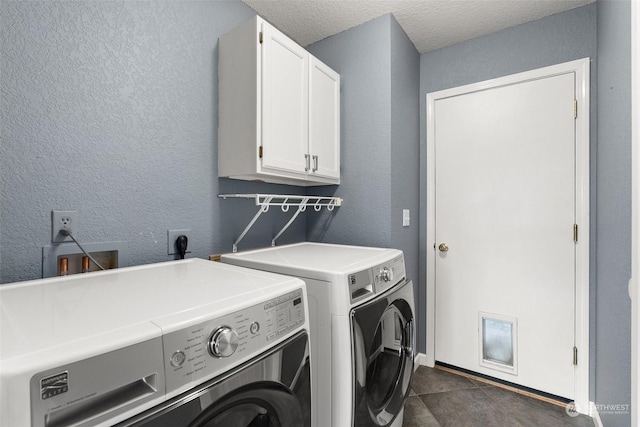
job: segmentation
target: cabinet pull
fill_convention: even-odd
[[[305,172],[308,172],[310,169],[310,156],[309,154],[305,154]]]
[[[312,172],[316,172],[318,169],[318,155],[313,155],[314,167],[312,170]]]

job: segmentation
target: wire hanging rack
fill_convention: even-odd
[[[285,225],[272,239],[271,246],[276,246],[276,240],[284,233],[300,214],[305,211],[308,207],[312,207],[316,211],[320,211],[324,206],[329,211],[333,211],[334,208],[342,205],[343,199],[338,197],[312,196],[285,195],[269,194],[222,194],[217,197],[224,199],[233,198],[255,199],[255,205],[259,207],[258,211],[233,244],[233,253],[237,252],[238,245],[262,214],[267,213],[272,206],[280,207],[283,212],[288,212],[291,207],[297,207],[296,211],[290,219]]]

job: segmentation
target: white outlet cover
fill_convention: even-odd
[[[58,232],[63,226],[62,222],[62,218],[69,218],[70,221],[69,226],[71,229],[75,238],[78,238],[78,226],[77,221],[78,215],[76,210],[52,210],[52,242],[55,243],[72,242],[72,239],[68,236],[63,235]]]

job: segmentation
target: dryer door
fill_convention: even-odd
[[[386,426],[391,424],[400,412],[405,399],[408,395],[414,366],[414,349],[415,345],[413,285],[410,281],[351,311],[351,318],[353,339],[354,397],[354,426]]]

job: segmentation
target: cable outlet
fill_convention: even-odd
[[[64,229],[69,229],[73,231],[75,236],[77,232],[78,225],[77,220],[77,211],[73,210],[67,211],[52,210],[52,242],[55,243],[71,242],[73,240],[68,236],[63,235],[60,231]]]
[[[178,236],[183,235],[187,236],[189,238],[190,229],[182,229],[178,230],[167,230],[167,251],[168,255],[174,255],[178,254],[178,250],[176,246],[176,240]],[[191,253],[191,251],[187,250],[187,254]]]

